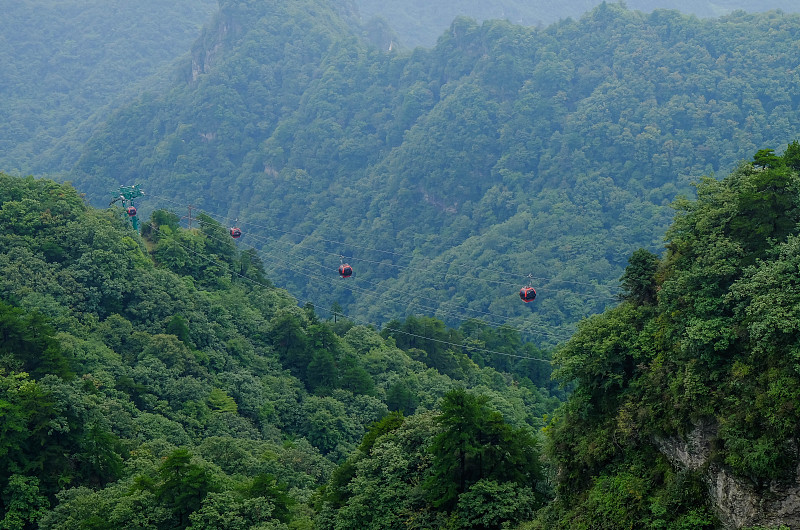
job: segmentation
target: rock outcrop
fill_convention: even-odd
[[[777,527],[785,525],[792,529],[800,528],[800,464],[795,471],[795,480],[789,483],[774,481],[763,487],[756,488],[750,481],[736,476],[725,466],[711,460],[711,445],[717,434],[717,424],[712,420],[706,420],[697,423],[684,439],[679,437],[657,438],[653,441],[659,449],[677,468],[702,471],[707,487],[710,503],[726,529],[735,529],[754,526]]]
[[[231,22],[223,16],[218,16],[215,22],[210,29],[204,30],[203,34],[192,49],[191,60],[191,81],[194,82],[201,74],[208,73],[214,63],[222,48],[226,38],[231,31]]]

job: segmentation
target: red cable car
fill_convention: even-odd
[[[519,295],[523,302],[528,303],[534,301],[536,297],[536,292],[533,287],[527,286],[529,287],[524,287],[520,290]]]
[[[137,210],[136,209],[134,206],[130,206],[126,208],[126,210],[127,214],[131,217],[135,216],[137,214]]]
[[[344,263],[339,266],[338,271],[338,272],[342,278],[347,278],[351,276],[353,272],[352,267],[348,264]]]
[[[234,227],[230,228],[230,234],[232,238],[237,239],[242,236],[242,231],[237,227]]]

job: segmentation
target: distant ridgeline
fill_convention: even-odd
[[[679,201],[677,216],[667,235],[667,253],[662,259],[643,249],[633,253],[623,277],[624,302],[582,323],[577,333],[556,355],[557,377],[574,384],[574,391],[548,428],[551,456],[558,468],[555,502],[539,515],[540,528],[584,529],[601,528],[718,528],[739,528],[757,525],[786,528],[800,526],[800,445],[800,174],[800,144],[792,142],[782,157],[765,148],[721,181],[706,179],[699,184],[696,201]]]
[[[468,16],[477,20],[498,19],[525,26],[543,26],[568,18],[579,18],[586,12],[601,4],[603,0],[575,0],[556,2],[549,0],[441,0],[434,2],[423,0],[406,0],[402,2],[387,2],[379,0],[354,0],[367,28],[368,35],[375,35],[383,22],[397,32],[396,43],[411,48],[421,45],[431,47],[435,45],[443,30],[449,26],[453,19],[460,15]],[[627,0],[623,3],[631,9],[649,12],[655,9],[673,9],[700,17],[718,17],[739,10],[754,12],[779,9],[789,12],[797,12],[800,8],[795,0]]]
[[[334,517],[329,506],[348,507],[341,519],[368,511],[353,507],[372,495],[348,481],[359,482],[352,467],[383,445],[376,438],[391,433],[416,460],[408,468],[404,505],[409,519],[423,514],[431,521],[460,520],[465,528],[483,514],[482,499],[496,499],[503,508],[490,514],[494,521],[521,521],[546,500],[536,435],[560,400],[550,395],[550,358],[511,330],[496,330],[476,322],[457,331],[432,318],[408,319],[380,332],[342,317],[325,320],[268,281],[257,253],[229,237],[228,229],[206,216],[198,216],[191,231],[179,228],[177,215],[158,209],[136,234],[123,207],[93,210],[69,184],[0,175],[0,527],[17,529],[136,528],[273,529],[310,528],[315,517]],[[453,474],[452,443],[469,443],[461,453],[469,460],[463,480]],[[470,434],[461,441],[442,433],[455,424]],[[424,479],[435,494],[419,496],[418,481]],[[314,495],[342,465],[325,494]]]
[[[458,17],[433,49],[401,53],[377,49],[352,32],[352,21],[326,1],[254,2],[227,0],[195,45],[181,83],[164,92],[146,94],[114,115],[88,143],[69,178],[98,205],[106,205],[111,190],[138,182],[150,196],[146,208],[161,207],[183,215],[190,204],[225,224],[234,221],[260,250],[271,281],[326,310],[335,303],[360,322],[382,323],[416,313],[434,316],[455,327],[469,317],[512,326],[542,345],[565,341],[578,321],[614,303],[626,260],[637,248],[658,249],[673,213],[668,206],[678,194],[693,195],[692,183],[702,176],[729,171],[761,147],[782,145],[800,130],[800,78],[796,67],[800,17],[776,12],[754,15],[738,12],[719,19],[697,19],[673,11],[637,12],[605,3],[579,20],[567,20],[539,30],[497,21],[480,24]],[[521,304],[517,294],[530,274],[539,296],[534,304]],[[335,272],[343,255],[354,268],[353,278],[341,282]]]

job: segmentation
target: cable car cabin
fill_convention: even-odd
[[[130,206],[126,208],[126,210],[127,214],[131,217],[135,216],[137,214],[137,210],[136,209],[134,206]]]
[[[343,278],[347,278],[351,276],[353,272],[352,267],[348,264],[341,264],[338,269],[339,274]]]
[[[242,232],[239,228],[235,227],[231,227],[233,228],[230,228],[230,234],[232,238],[237,239],[242,236]]]
[[[520,290],[519,295],[523,302],[528,303],[534,301],[536,297],[536,290],[532,287],[525,287]]]

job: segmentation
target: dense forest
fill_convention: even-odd
[[[133,98],[142,90],[155,90],[173,77],[165,71],[179,57],[185,54],[217,6],[216,0],[142,0],[135,2],[118,0],[0,0],[0,62],[3,66],[3,81],[0,88],[0,171],[55,175],[68,170],[78,158],[81,148],[95,127],[107,117],[112,109]]]
[[[310,304],[301,305],[269,280],[257,251],[235,245],[224,226],[201,214],[192,229],[182,229],[176,214],[157,209],[137,234],[123,209],[93,210],[70,185],[0,174],[0,456],[0,510],[4,529],[138,528],[167,529],[434,528],[473,529],[630,528],[707,529],[730,527],[730,507],[709,493],[715,474],[734,476],[754,495],[767,495],[759,511],[748,515],[747,525],[797,524],[795,512],[764,508],[770,493],[797,486],[800,372],[798,368],[800,193],[800,144],[793,141],[781,156],[765,148],[723,180],[706,179],[698,185],[698,199],[679,201],[663,259],[643,248],[632,254],[621,280],[621,304],[583,322],[575,335],[555,352],[555,378],[572,390],[565,404],[550,389],[549,354],[521,341],[521,336],[474,321],[454,330],[429,317],[411,317],[377,329],[342,318],[321,319]],[[702,427],[703,434],[696,466],[683,466],[669,448],[692,439]],[[475,347],[476,342],[517,345],[516,355]]]
[[[217,0],[190,0],[125,2],[120,0],[0,0],[0,62],[3,66],[3,82],[0,86],[0,121],[6,125],[0,130],[0,170],[12,173],[57,175],[70,170],[87,138],[113,109],[144,92],[157,92],[175,79],[174,61],[183,61],[201,26],[210,20],[219,7]],[[354,31],[385,49],[391,44],[394,48],[432,47],[457,16],[467,16],[477,20],[499,19],[526,26],[546,25],[568,17],[577,18],[600,3],[595,0],[575,0],[554,2],[507,0],[442,2],[350,0],[336,3],[347,6]],[[627,6],[648,12],[658,8],[670,8],[702,16],[721,16],[738,9],[753,12],[777,9],[795,13],[799,6],[792,0],[701,0],[632,0]]]
[[[472,518],[484,516],[479,500],[491,497],[514,505],[491,517],[521,521],[550,494],[540,462],[538,433],[560,400],[551,393],[549,357],[508,330],[504,332],[476,323],[456,331],[429,317],[412,318],[381,331],[343,319],[322,320],[311,305],[301,306],[282,289],[273,287],[256,252],[235,245],[224,227],[201,215],[199,228],[181,230],[176,215],[159,209],[142,228],[142,238],[132,229],[122,209],[94,210],[68,185],[0,174],[0,493],[0,527],[14,529],[129,528],[307,528],[331,506],[344,507],[335,517],[341,518],[359,502],[375,501],[365,490],[345,487],[379,438],[392,432],[415,465],[407,470],[425,478],[434,496],[410,492],[402,508],[429,521],[460,520],[466,528]],[[474,458],[476,447],[485,461],[460,478],[451,451],[456,446]],[[471,355],[477,340],[491,346],[511,340],[514,354]],[[467,506],[459,506],[459,495],[479,482]],[[468,437],[455,439],[447,434],[451,425],[462,426]]]
[[[705,179],[699,184],[697,201],[681,200],[676,203],[677,215],[667,234],[667,250],[663,259],[643,249],[634,253],[622,278],[624,301],[616,307],[583,322],[577,334],[556,354],[557,378],[575,383],[574,392],[548,428],[549,452],[558,466],[557,500],[541,513],[537,528],[676,528],[695,529],[719,527],[718,515],[728,529],[742,526],[733,513],[748,503],[730,490],[721,492],[716,514],[701,499],[713,498],[714,482],[731,475],[737,475],[762,505],[745,519],[746,523],[800,525],[798,478],[800,418],[797,397],[800,393],[800,290],[800,145],[795,140],[781,157],[771,149],[759,150],[751,162],[743,164],[723,180]],[[792,492],[783,510],[770,505],[785,487]],[[677,465],[675,442],[691,457]]]
[[[311,0],[284,5],[227,1],[195,46],[185,82],[164,93],[147,94],[115,114],[92,138],[69,178],[100,207],[120,185],[140,184],[149,196],[141,205],[184,211],[191,204],[226,225],[237,221],[283,288],[326,309],[337,303],[358,322],[380,324],[412,314],[429,314],[455,327],[470,317],[513,326],[545,348],[565,340],[580,319],[599,312],[616,300],[616,284],[631,253],[641,247],[657,252],[671,217],[669,204],[678,194],[692,195],[691,183],[701,176],[729,171],[763,145],[781,145],[800,128],[800,80],[796,68],[800,15],[735,13],[719,19],[702,20],[672,11],[637,12],[606,3],[583,17],[536,30],[495,20],[481,24],[459,17],[431,50],[417,49],[407,54],[379,50],[360,39],[333,5]],[[520,304],[517,293],[530,277],[540,296],[535,304]],[[342,255],[355,269],[354,282],[333,282]]]
[[[481,21],[494,19],[505,20],[517,25],[530,26],[548,25],[567,18],[577,18],[601,4],[603,0],[495,0],[491,1],[467,0],[430,2],[419,0],[406,0],[395,2],[383,2],[376,0],[354,0],[367,29],[372,26],[371,21],[376,18],[382,20],[397,33],[400,45],[408,47],[423,46],[431,47],[456,17],[465,16]],[[701,17],[717,17],[727,15],[734,11],[760,12],[779,9],[789,12],[798,12],[800,6],[792,0],[627,0],[623,4],[631,9],[649,12],[658,9],[671,9]]]
[[[364,22],[356,2],[223,0],[192,46],[190,37],[214,9],[210,2],[116,5],[102,30],[70,34],[62,23],[43,21],[35,34],[7,24],[35,16],[27,2],[10,4],[0,26],[10,73],[2,94],[0,170],[0,528],[14,529],[515,529],[787,529],[800,525],[800,314],[800,74],[797,69],[800,15],[735,11],[735,0],[692,3],[726,15],[706,20],[663,9],[647,13],[605,2],[581,17],[533,27],[457,16],[429,49],[388,46],[398,36],[389,18]],[[104,12],[102,3],[35,1],[77,27],[92,27]],[[144,189],[133,210],[118,202],[124,185]],[[529,304],[517,296],[522,285],[535,286],[539,296]],[[128,48],[121,28],[141,35],[141,49]],[[346,260],[356,273],[344,280],[335,271]],[[38,163],[36,177],[9,174]]]

